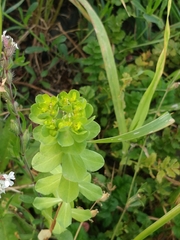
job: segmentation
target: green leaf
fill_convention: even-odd
[[[37,126],[35,129],[34,127],[33,134],[34,139],[46,145],[56,144],[55,143],[57,142],[55,137],[54,137],[49,134],[48,135],[48,131],[49,130],[45,129],[46,127],[39,125],[41,126]],[[45,131],[47,130],[47,134],[45,134]]]
[[[89,209],[87,210],[82,209],[78,208],[74,209],[76,208],[72,208],[72,218],[80,222],[83,222],[88,220],[91,219],[92,215],[91,216],[91,211]]]
[[[166,168],[168,169],[165,169],[168,176],[172,178],[175,178],[176,176],[175,172],[170,168]]]
[[[91,104],[87,103],[86,106],[85,110],[86,112],[86,117],[88,118],[92,116],[93,112],[93,108]]]
[[[145,8],[142,6],[139,0],[133,0],[132,3],[138,10],[142,12],[146,12]]]
[[[19,198],[23,203],[27,203],[32,204],[34,200],[34,197],[33,197],[29,195],[22,194],[22,196],[21,194]]]
[[[63,233],[66,229],[60,225],[58,221],[57,220],[54,228],[53,231],[54,234],[58,234],[58,238],[59,236],[59,234]]]
[[[33,204],[35,208],[39,209],[40,210],[46,209],[56,205],[60,203],[61,202],[63,201],[59,198],[43,197],[36,197]]]
[[[102,189],[98,186],[94,184],[87,182],[81,182],[80,184],[79,182],[80,191],[85,197],[91,201],[95,201],[101,198],[103,193],[102,194]]]
[[[65,231],[60,234],[61,235],[56,236],[58,240],[73,240],[73,236],[71,232],[68,230]],[[54,231],[53,232],[54,234]]]
[[[74,141],[74,140],[70,131],[69,128],[65,131],[59,131],[57,136],[57,140],[60,146],[65,147],[67,147],[73,145]]]
[[[64,228],[66,228],[71,224],[72,220],[71,209],[71,205],[68,203],[63,202],[63,203],[58,214],[57,219],[58,223]]]
[[[28,9],[27,13],[26,14],[26,15],[23,20],[25,21],[23,21],[26,26],[27,22],[28,24],[29,18],[33,16],[33,12],[35,11],[38,6],[38,4],[39,3],[36,2],[32,3]]]
[[[50,194],[51,193],[55,192],[59,185],[61,178],[62,174],[55,174],[57,175],[53,175],[43,178],[39,179],[36,184],[35,186],[35,190],[40,193],[46,195]]]
[[[44,153],[39,152],[33,157],[32,162],[32,167],[36,170],[42,172],[48,172],[52,170],[58,166],[61,162],[62,152],[44,152],[42,151]],[[45,145],[46,150],[48,151],[48,149],[57,149],[55,148],[48,148],[52,146],[50,145],[50,146]]]
[[[63,176],[71,181],[78,182],[82,181],[85,176],[86,176],[87,172],[83,161],[79,155],[63,154],[62,159],[62,168]]]
[[[56,168],[49,172],[52,174],[62,174],[62,166],[60,165],[59,164]]]
[[[48,69],[49,70],[53,68],[59,61],[59,57],[54,57],[51,61],[49,66]]]
[[[29,115],[30,120],[34,122],[35,123],[42,125],[44,123],[44,119],[40,119],[38,116],[40,113],[40,111],[38,107],[37,108],[37,104],[33,104],[31,107],[31,111]]]
[[[137,129],[124,134],[109,138],[101,139],[97,140],[93,140],[90,142],[95,143],[108,143],[119,142],[128,141],[139,138],[146,135],[151,134],[160,130],[174,123],[174,120],[169,113],[166,113],[164,114],[158,118],[143,126],[138,128]]]
[[[43,78],[47,76],[49,71],[46,69],[47,70],[43,70],[41,73],[41,77]]]
[[[95,97],[95,91],[93,87],[89,86],[82,86],[84,87],[80,87],[79,91],[83,96],[84,97],[88,100],[93,99],[91,98]],[[92,62],[89,64],[92,65]]]
[[[26,67],[25,65],[25,69],[29,74],[30,72],[31,78],[29,82],[32,83],[36,78],[36,74],[33,68],[27,65]]]
[[[78,196],[79,192],[79,188],[78,183],[70,181],[62,176],[59,186],[58,191],[59,196],[64,202],[69,203],[75,200]]]
[[[91,122],[83,127],[85,127],[85,128],[89,133],[89,134],[86,140],[90,140],[94,138],[99,134],[100,130],[100,125],[94,121]]]
[[[90,134],[86,131],[83,131],[85,132],[78,134],[80,133],[76,133],[72,132],[73,139],[78,143],[81,143],[87,140],[87,138],[89,135]]]
[[[61,43],[65,42],[66,41],[66,37],[64,35],[60,35],[62,36],[59,36],[52,41],[52,46],[56,46],[60,44]]]
[[[48,49],[46,47],[36,46],[30,46],[32,47],[28,47],[25,49],[25,53],[28,54],[37,53],[46,52]]]
[[[48,158],[52,158],[51,157],[55,158],[59,156],[59,161],[61,158],[61,156],[62,152],[60,147],[58,143],[54,143],[56,144],[48,145],[41,144],[40,148],[40,152]]]
[[[76,153],[79,154],[85,149],[87,144],[85,140],[84,142],[78,143],[79,142],[74,142],[74,143],[72,146],[64,147],[59,146],[61,147],[61,151],[64,151],[62,152],[72,154]]]
[[[41,211],[42,216],[45,217],[49,225],[51,224],[53,220],[52,215],[53,209],[51,206],[50,208],[44,209]]]
[[[156,24],[159,28],[160,29],[162,30],[164,27],[164,23],[162,19],[157,16],[152,14],[153,15],[149,15],[145,13],[144,15],[143,13],[143,17],[147,20],[145,21],[151,22]]]
[[[160,183],[162,182],[162,180],[164,177],[166,175],[164,170],[160,170],[160,172],[159,170],[156,176],[156,180]]]
[[[87,170],[92,172],[95,171],[99,170],[104,164],[104,160],[102,156],[100,154],[90,150],[86,149],[81,153],[81,156],[84,162],[85,166]]]
[[[6,12],[6,14],[8,14],[17,9],[18,7],[19,9],[19,7],[24,1],[25,0],[20,0],[20,1],[15,4],[14,4],[4,12]]]

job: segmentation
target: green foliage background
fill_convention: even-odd
[[[14,190],[2,195],[0,213],[0,239],[36,239],[40,230],[49,227],[56,210],[53,207],[41,212],[43,204],[47,207],[47,199],[43,196],[39,197],[38,191],[43,195],[50,194],[49,188],[57,186],[49,186],[50,173],[37,173],[43,171],[44,163],[37,169],[32,169],[36,164],[31,160],[37,158],[40,146],[41,157],[36,162],[45,157],[48,144],[44,148],[39,144],[40,134],[32,135],[35,120],[29,113],[29,108],[35,101],[35,95],[41,93],[51,95],[56,95],[63,90],[68,91],[72,88],[78,89],[80,93],[94,109],[95,121],[102,127],[97,140],[86,143],[88,148],[101,154],[105,160],[104,168],[92,174],[92,180],[96,187],[111,194],[106,202],[96,205],[99,211],[98,215],[90,222],[86,221],[78,235],[77,240],[105,239],[118,240],[134,239],[138,240],[137,235],[178,204],[180,196],[180,185],[179,181],[180,169],[179,149],[180,145],[179,116],[179,82],[180,75],[179,66],[180,54],[179,50],[180,40],[179,32],[180,20],[179,14],[180,6],[179,1],[172,1],[171,9],[169,13],[169,26],[166,19],[168,13],[167,6],[169,1],[142,1],[138,0],[128,1],[113,0],[107,1],[88,1],[92,8],[88,8],[85,1],[71,1],[79,10],[77,24],[70,29],[66,29],[63,20],[76,16],[76,11],[69,1],[64,1],[57,3],[53,1],[18,1],[17,3],[1,1],[3,26],[18,44],[19,48],[14,57],[14,79],[13,100],[10,105],[2,95],[0,107],[1,113],[0,128],[1,132],[0,141],[0,173],[14,171],[16,175],[16,181]],[[154,232],[151,230],[149,239],[179,239],[179,214],[171,221]],[[80,206],[84,209],[90,209],[96,196],[86,199],[81,193],[77,200],[75,193],[71,192],[71,196],[75,202],[75,206]],[[54,233],[54,239],[74,239],[78,226],[77,222],[73,222],[66,231],[61,234]],[[21,132],[11,105],[15,102],[21,125]],[[107,36],[102,31],[98,32],[97,28],[106,30]],[[141,132],[138,139],[133,136]],[[49,153],[52,157],[56,149]],[[35,198],[41,200],[37,201],[33,204]],[[101,21],[96,20],[96,14]],[[109,45],[105,39],[109,39]]]

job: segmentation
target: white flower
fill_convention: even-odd
[[[13,185],[15,183],[11,180],[15,180],[14,172],[11,171],[9,174],[1,174],[0,177],[0,197],[1,199],[1,194],[4,193],[5,193],[5,189],[8,188],[8,187]]]
[[[3,176],[5,180],[4,179],[4,184],[5,188],[6,188],[13,185],[15,183],[11,180],[15,180],[14,172],[10,172],[7,176],[7,174],[3,174]]]

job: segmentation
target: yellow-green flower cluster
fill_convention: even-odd
[[[85,125],[89,116],[87,108],[87,102],[84,98],[80,96],[79,92],[76,90],[72,90],[68,93],[62,91],[56,98],[55,96],[51,97],[48,94],[38,95],[36,99],[36,103],[31,107],[31,111],[30,118],[35,122],[46,127],[51,135],[55,136],[58,131],[66,131],[68,127],[73,133],[77,134],[84,133],[84,123]]]

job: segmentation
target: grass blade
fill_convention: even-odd
[[[85,0],[70,0],[82,13],[82,8],[80,8],[79,3],[85,8],[89,16],[89,18],[91,22],[92,23],[97,36],[98,41],[100,46],[103,59],[108,80],[112,98],[113,103],[117,122],[118,124],[119,131],[121,134],[127,132],[123,108],[124,104],[123,105],[124,100],[123,93],[121,90],[119,83],[117,71],[115,62],[113,54],[109,40],[107,34],[101,21],[89,3]],[[85,15],[84,11],[83,10],[83,15]]]
[[[124,134],[118,136],[107,138],[96,140],[91,141],[91,142],[96,143],[113,143],[117,142],[130,141],[147,135],[158,131],[163,129],[175,122],[174,120],[168,112],[162,115],[158,118],[147,124],[134,130]]]
[[[164,35],[164,46],[160,56],[157,63],[156,70],[154,77],[151,83],[144,94],[139,104],[136,112],[130,127],[130,130],[133,130],[142,126],[147,116],[150,106],[151,101],[158,84],[163,73],[165,62],[168,44],[168,43],[170,36],[169,17],[170,10],[171,4],[171,0],[169,0],[168,3],[167,17],[165,30]]]

